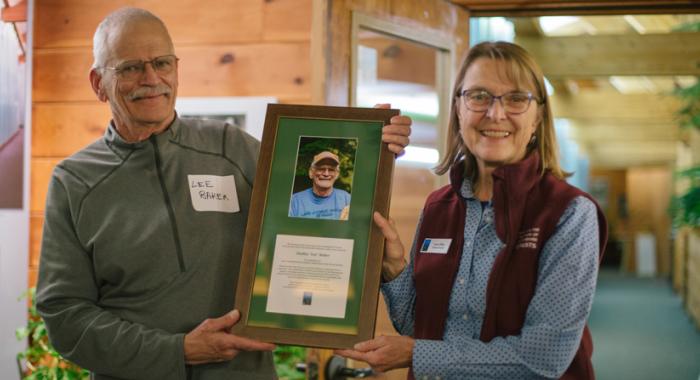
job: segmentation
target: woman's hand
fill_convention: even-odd
[[[335,353],[341,356],[355,360],[366,362],[376,371],[384,372],[392,369],[408,367],[411,365],[415,340],[407,336],[381,336],[374,339],[356,344],[353,350],[335,350]]]
[[[387,282],[392,280],[398,276],[403,271],[407,264],[404,255],[404,249],[394,225],[394,221],[385,219],[380,213],[376,212],[373,215],[375,224],[380,228],[386,240],[382,265],[382,278]]]
[[[403,155],[404,149],[409,143],[409,139],[411,132],[411,127],[412,121],[410,117],[401,115],[395,115],[390,120],[390,124],[385,125],[382,130],[382,141],[388,144],[388,149],[398,156]],[[373,108],[390,109],[390,104],[386,103],[381,104],[376,104]]]

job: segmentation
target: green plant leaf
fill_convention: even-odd
[[[17,340],[21,340],[26,338],[29,336],[30,330],[26,327],[20,327],[15,330],[15,333]]]
[[[279,346],[273,353],[274,361],[277,374],[280,379],[297,380],[301,380],[305,379],[305,374],[296,370],[296,364],[306,362],[306,348],[295,346]]]
[[[23,378],[25,380],[79,380],[88,379],[89,372],[64,359],[60,355],[53,347],[48,340],[47,331],[44,322],[36,312],[35,301],[35,289],[30,287],[19,299],[21,300],[28,297],[30,305],[28,308],[29,317],[26,326],[20,327],[16,329],[16,335],[19,340],[28,339],[27,349],[17,354],[17,358],[26,365],[28,372]]]

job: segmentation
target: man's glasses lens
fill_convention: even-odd
[[[177,57],[173,55],[163,56],[157,57],[149,61],[144,61],[138,60],[125,62],[113,68],[107,67],[109,69],[113,69],[122,78],[126,80],[134,80],[139,78],[145,71],[146,64],[150,64],[155,72],[159,74],[168,74],[172,72],[176,64]]]
[[[333,174],[337,172],[337,168],[327,167],[318,167],[314,168],[315,171],[321,173],[327,172],[331,174]]]
[[[469,91],[464,91],[461,96],[466,107],[471,110],[477,112],[486,112],[495,100],[499,100],[504,108],[505,112],[515,114],[526,112],[532,99],[532,94],[525,92],[512,92],[499,96],[495,96],[486,91],[480,90],[473,90]]]

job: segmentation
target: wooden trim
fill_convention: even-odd
[[[513,17],[555,15],[602,15],[625,14],[649,14],[672,13],[700,13],[700,1],[694,0],[667,0],[662,2],[649,0],[635,1],[617,1],[599,0],[577,1],[546,0],[532,1],[508,1],[486,0],[452,0],[452,2],[470,11],[473,17],[509,16]]]
[[[312,19],[310,45],[311,85],[311,100],[312,104],[324,104],[326,97],[326,89],[325,84],[327,79],[326,64],[328,58],[328,40],[326,37],[328,34],[328,7],[326,1],[313,1],[312,6]]]
[[[515,41],[533,54],[550,80],[558,78],[587,77],[618,75],[685,75],[700,76],[700,33],[684,33],[617,35],[596,35],[553,37],[516,37]]]
[[[356,92],[358,61],[357,51],[358,41],[358,36],[361,28],[367,29],[377,33],[408,41],[435,49],[438,61],[438,66],[446,60],[442,58],[444,54],[450,57],[446,59],[448,63],[456,48],[454,43],[449,40],[446,36],[430,30],[418,30],[366,14],[361,12],[353,11],[351,23],[350,68],[350,84],[349,93],[351,106],[357,106]],[[441,84],[450,80],[450,71],[448,66],[448,71],[442,71],[443,67],[438,67],[436,75],[436,91],[443,89]],[[443,93],[438,91],[438,96],[442,98]],[[439,103],[443,103],[441,98]]]

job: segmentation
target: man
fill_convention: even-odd
[[[312,180],[312,187],[292,195],[291,199],[289,216],[298,217],[343,220],[348,220],[350,201],[351,197],[349,193],[341,189],[337,189],[333,187],[339,176],[339,160],[337,155],[329,151],[324,151],[314,156],[312,163],[308,171],[309,178]]]
[[[228,333],[241,315],[232,309],[259,145],[257,141],[239,129],[217,121],[187,121],[179,119],[173,109],[178,85],[178,62],[169,33],[160,19],[145,10],[125,8],[108,15],[99,25],[94,36],[94,61],[89,80],[99,100],[109,103],[113,117],[103,137],[56,166],[49,186],[37,292],[37,308],[46,323],[51,341],[60,354],[93,372],[94,379],[268,379],[276,377],[270,354],[274,346]],[[408,141],[410,119],[395,117],[382,136],[394,152],[400,152]],[[199,197],[202,187],[215,197]]]

